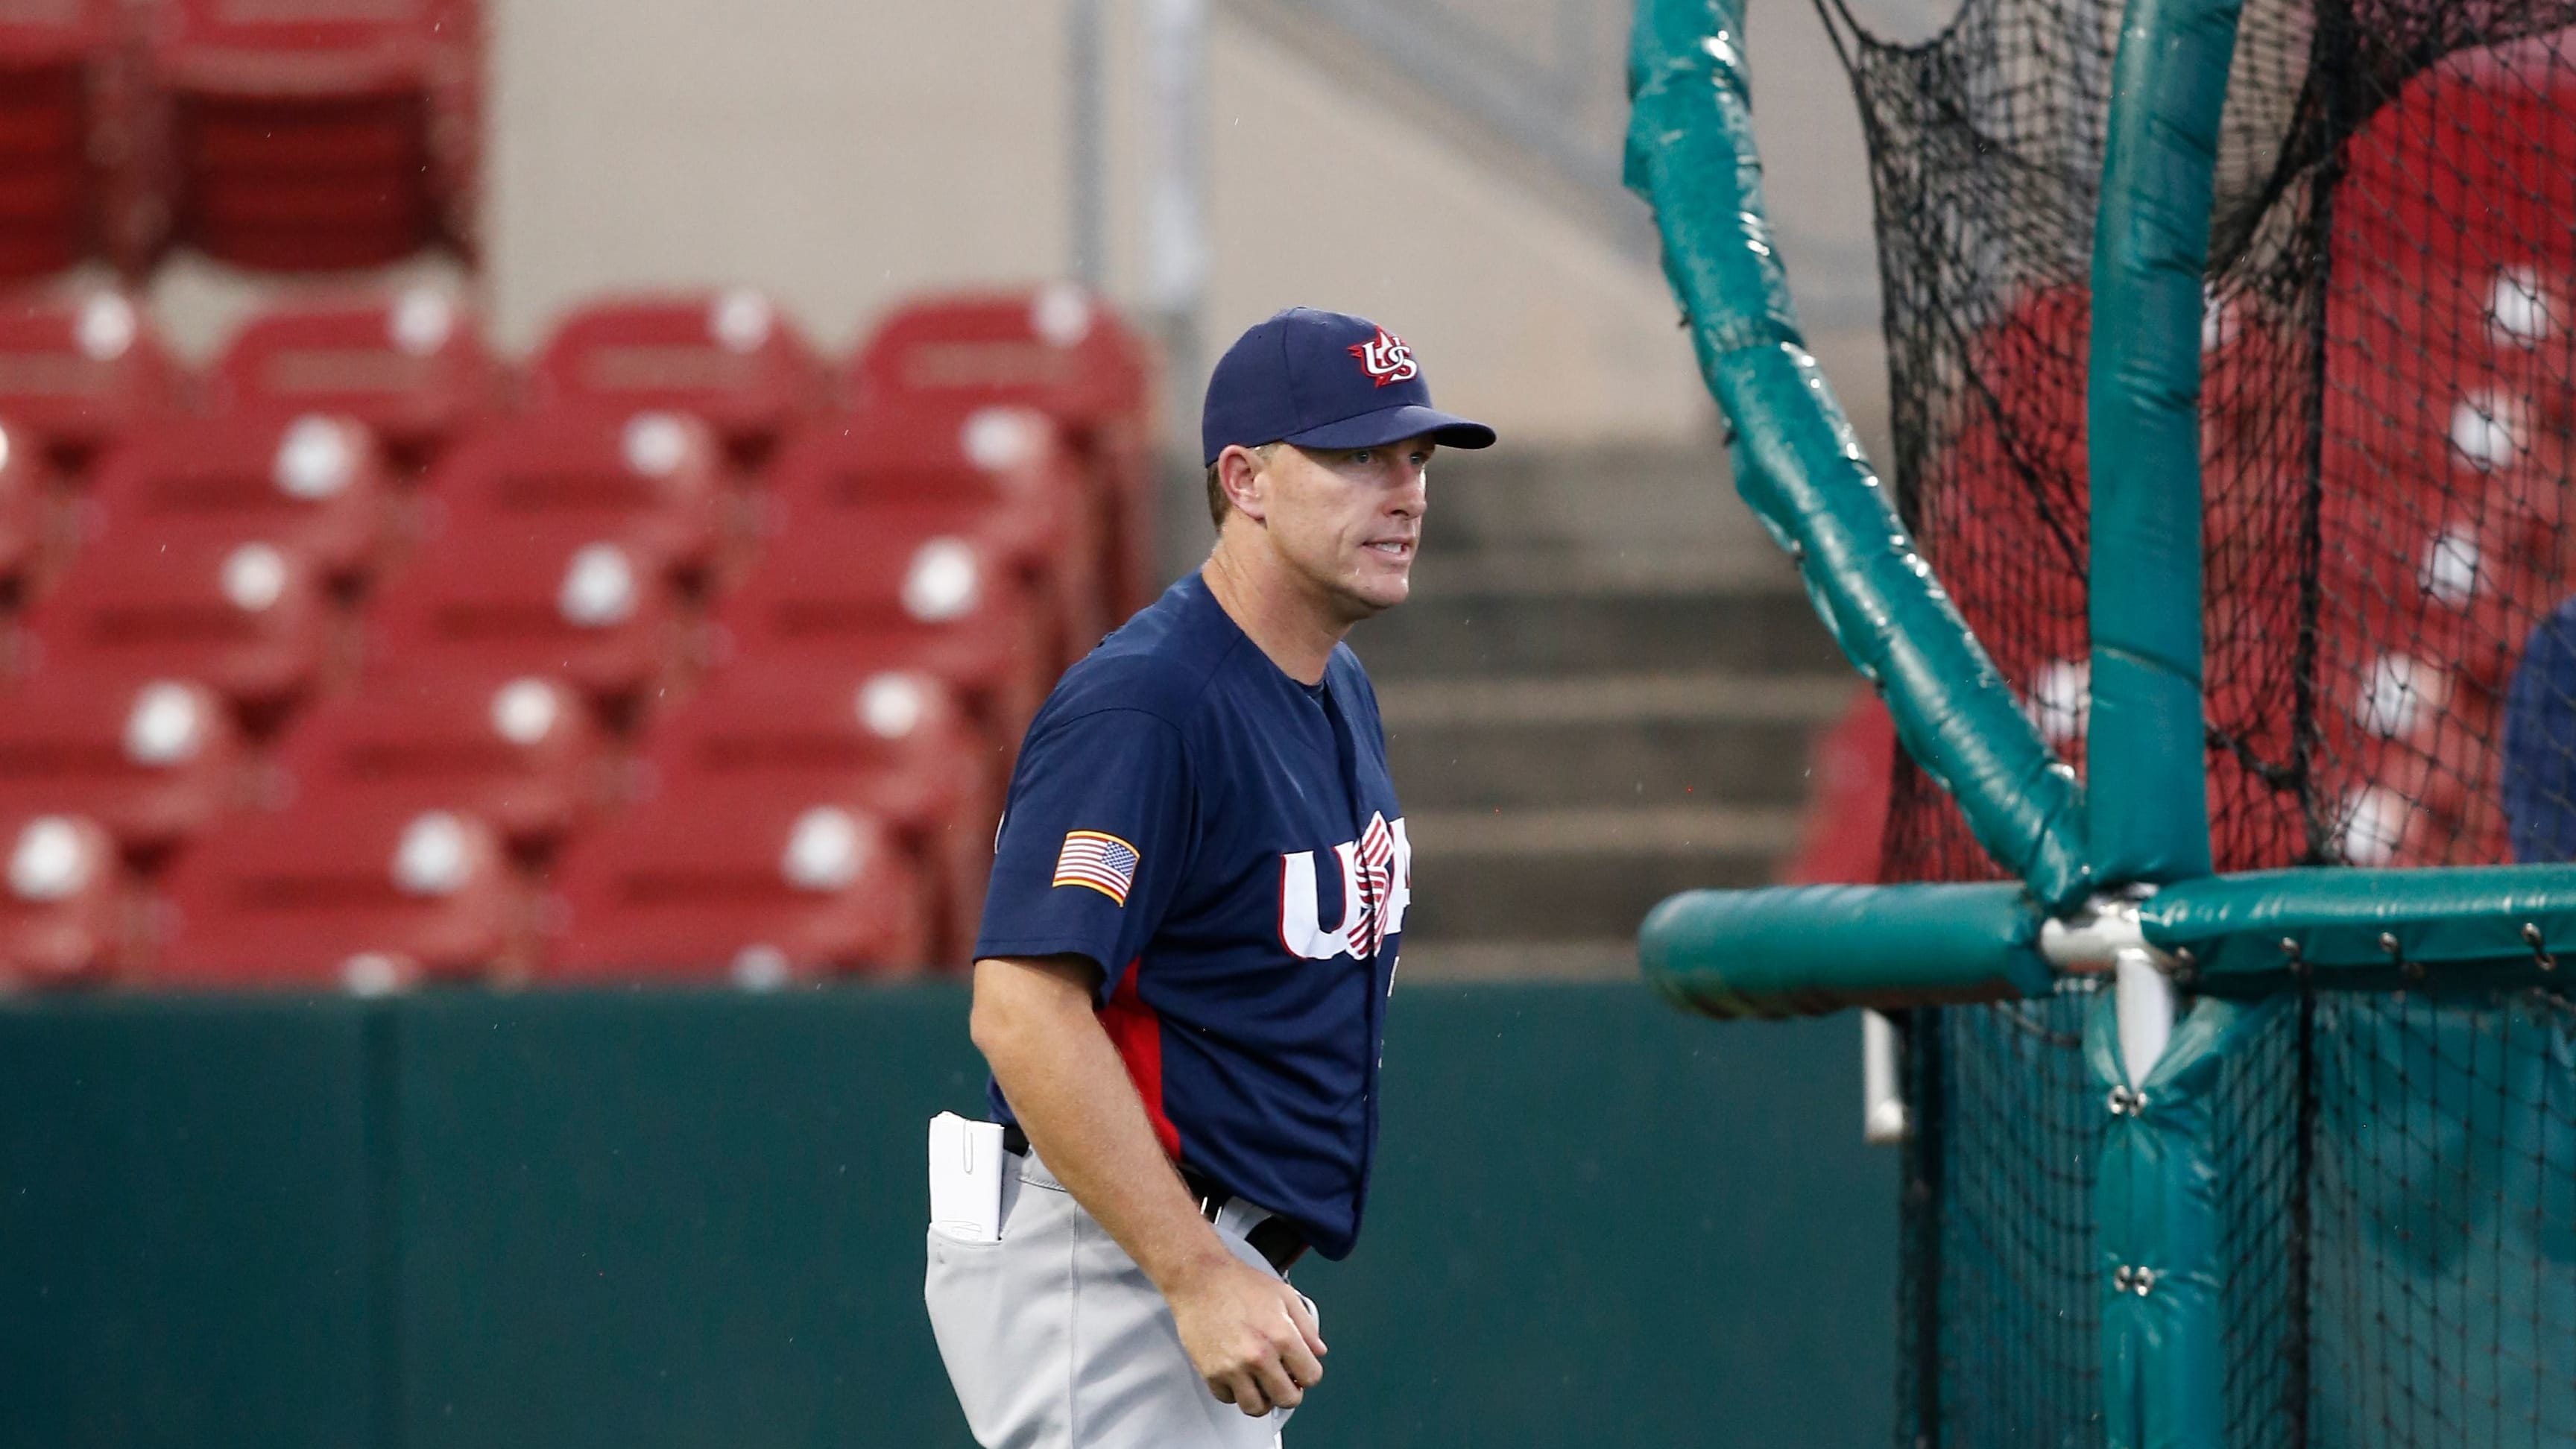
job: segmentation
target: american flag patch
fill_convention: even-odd
[[[1068,832],[1058,858],[1053,881],[1053,887],[1079,886],[1096,890],[1123,907],[1141,857],[1133,846],[1124,840],[1104,832],[1077,830]]]

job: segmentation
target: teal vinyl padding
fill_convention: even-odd
[[[2216,1449],[2226,1442],[2227,1333],[2221,1312],[2226,1236],[2225,1174],[2213,1150],[2229,1103],[2219,1086],[2228,1055],[2267,1029],[2273,1016],[2295,1005],[2289,997],[2250,1006],[2203,998],[2177,1024],[2166,1050],[2142,1082],[2129,1082],[2120,1053],[2114,993],[2103,992],[2087,1020],[2084,1049],[2091,1077],[2105,1100],[2107,1124],[2097,1163],[2094,1198],[2103,1301],[2101,1328],[2105,1443],[2112,1449]],[[2145,1100],[2131,1111],[2112,1112],[2106,1103],[2113,1087],[2130,1087]],[[2117,1285],[2143,1267],[2153,1275],[2147,1292]]]
[[[1741,0],[1640,0],[1629,63],[1633,111],[1626,152],[1626,183],[1654,206],[1664,241],[1665,272],[1685,309],[1702,375],[1736,430],[1731,454],[1738,491],[1798,564],[1815,608],[1852,662],[1885,695],[1901,742],[1921,767],[1956,797],[1979,845],[2053,910],[2071,909],[2090,892],[2080,792],[2072,773],[2050,752],[1918,553],[1801,337],[1763,206],[1760,166],[1751,130]]]
[[[2141,906],[2141,929],[2151,945],[2186,962],[2201,990],[2268,989],[2294,967],[2314,971],[2317,985],[2373,986],[2418,974],[2432,984],[2464,982],[2474,973],[2498,971],[2539,980],[2576,975],[2576,865],[2537,865],[2379,870],[2344,868],[2285,869],[2205,878],[2167,886]],[[2355,974],[2360,979],[2337,981],[2337,973]],[[2565,959],[2544,969],[2543,959]]]
[[[2028,894],[2016,884],[1801,886],[1738,891],[1695,891],[1669,898],[1651,911],[1640,931],[1640,963],[1649,982],[1683,1009],[1721,1018],[1775,1018],[1826,1013],[1852,1006],[1894,1009],[1918,1005],[2035,996],[2051,990],[2051,975],[2037,948],[2041,916]]]
[[[2093,256],[2087,431],[2090,486],[2090,759],[2119,761],[2119,770],[2095,770],[2087,781],[2092,872],[2101,883],[2164,882],[2208,874],[2211,867],[2203,750],[2200,436],[2198,414],[2203,293],[2218,133],[2242,0],[2128,0],[2118,48]]]

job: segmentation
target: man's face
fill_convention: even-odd
[[[1405,601],[1426,505],[1427,466],[1436,446],[1425,434],[1379,447],[1347,450],[1310,450],[1287,444],[1269,450],[1259,467],[1260,516],[1273,548],[1288,567],[1350,622],[1368,617]]]

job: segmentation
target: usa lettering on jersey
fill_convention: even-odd
[[[1054,870],[1053,887],[1081,887],[1098,891],[1123,908],[1141,858],[1134,846],[1114,835],[1092,830],[1074,830],[1067,834]]]
[[[1385,940],[1401,931],[1410,896],[1410,847],[1403,818],[1389,821],[1374,813],[1360,839],[1333,846],[1331,853],[1341,879],[1344,914],[1340,924],[1327,931],[1319,922],[1320,872],[1317,852],[1296,852],[1282,855],[1280,938],[1285,949],[1301,959],[1324,960],[1345,955],[1360,959],[1373,958]]]

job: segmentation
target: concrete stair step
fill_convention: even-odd
[[[1737,887],[1764,884],[1797,838],[1801,821],[1795,808],[1698,805],[1623,809],[1600,807],[1406,811],[1413,852],[1414,897],[1405,922],[1408,944],[1521,937],[1551,940],[1631,936],[1647,910],[1671,893],[1702,886]]]
[[[1847,666],[1802,593],[1765,589],[1733,592],[1530,593],[1513,591],[1431,592],[1355,628],[1350,642],[1376,679],[1652,671],[1847,674]]]
[[[1416,943],[1408,933],[1398,984],[1458,980],[1640,980],[1636,943],[1628,936],[1584,937],[1561,939],[1451,939]]]

